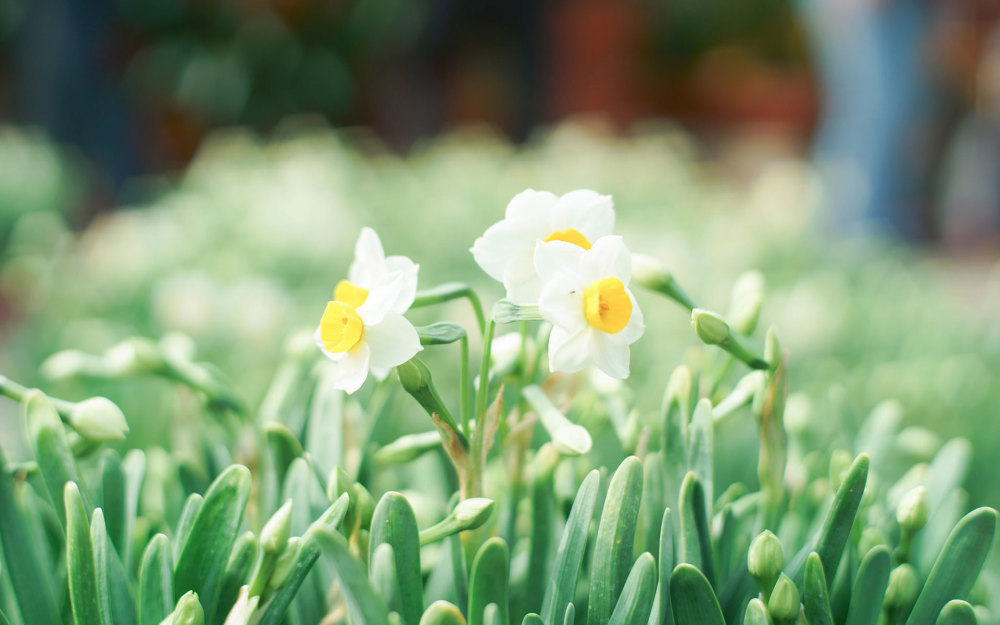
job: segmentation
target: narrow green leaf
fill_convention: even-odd
[[[10,624],[7,618],[4,614],[2,610],[0,610],[0,625],[10,625]]]
[[[317,535],[322,532],[333,532],[344,518],[350,502],[348,493],[343,493],[309,528],[303,535],[296,562],[287,580],[258,610],[252,622],[256,625],[278,625],[285,618],[285,613],[302,584],[316,562],[322,550]],[[365,585],[363,574],[359,572]]]
[[[763,602],[758,598],[754,598],[748,603],[743,623],[743,625],[772,625],[767,609]]]
[[[889,549],[883,544],[870,550],[861,562],[854,584],[845,625],[877,625],[888,583],[891,563]]]
[[[265,426],[267,444],[270,451],[277,484],[283,484],[289,466],[294,459],[302,456],[303,449],[300,443],[293,433],[283,424],[278,422],[272,422]]]
[[[522,621],[522,625],[545,625],[545,621],[538,615],[533,613],[530,613],[525,615]]]
[[[373,552],[369,564],[369,580],[372,587],[385,602],[389,610],[399,612],[401,603],[399,587],[395,572],[396,566],[394,553],[392,547],[389,543],[380,543]]]
[[[204,498],[199,493],[191,493],[186,500],[176,527],[174,538],[173,554],[175,558],[179,557],[181,551],[187,540],[195,519],[203,504]]]
[[[143,555],[139,577],[139,603],[140,625],[157,625],[171,613],[174,605],[172,570],[173,566],[169,539],[163,534],[157,534],[150,541]]]
[[[66,527],[66,514],[64,498],[65,485],[69,482],[75,482],[88,518],[91,507],[86,497],[75,461],[67,440],[64,428],[56,410],[45,395],[39,391],[33,390],[27,394],[23,403],[28,437],[51,501],[63,526]]]
[[[123,551],[119,552],[127,570],[135,572],[137,563],[133,555],[137,539],[135,530],[142,487],[144,481],[146,468],[146,456],[141,450],[133,449],[126,453],[122,465],[125,476],[125,512],[124,531],[125,541]]]
[[[688,564],[679,564],[673,571],[670,581],[670,591],[674,622],[685,625],[726,625],[717,599],[707,578],[696,568]]]
[[[587,620],[589,625],[604,625],[610,617],[631,568],[642,487],[642,466],[640,461],[633,456],[625,459],[614,474],[608,488],[595,543],[591,571],[591,580]]]
[[[344,403],[345,393],[335,387],[337,373],[331,362],[324,362],[318,369],[318,377],[310,404],[307,426],[305,450],[315,459],[319,471],[324,475],[330,475],[335,468],[343,465],[344,443]]]
[[[369,558],[373,557],[375,549],[382,543],[389,543],[393,548],[397,568],[396,574],[399,585],[401,604],[399,612],[404,625],[413,625],[419,622],[423,609],[423,587],[421,573],[419,531],[412,508],[406,498],[399,493],[389,492],[380,499],[373,514],[369,540]]]
[[[815,551],[820,557],[826,577],[828,589],[832,585],[844,548],[850,535],[867,481],[869,459],[867,455],[861,454],[854,461],[836,494],[818,535],[814,547],[808,546],[797,554],[787,567],[788,574],[793,580],[801,581],[806,560],[810,552]]]
[[[384,603],[372,590],[356,559],[352,556],[343,537],[330,529],[317,529],[313,535],[326,557],[331,560],[352,623],[368,625],[388,625],[388,614]]]
[[[668,507],[665,499],[666,487],[664,481],[665,469],[662,452],[650,452],[643,461],[644,474],[643,483],[643,493],[641,498],[640,513],[642,532],[640,549],[652,553],[657,553],[660,539],[663,510]]]
[[[961,600],[952,600],[947,603],[941,611],[936,621],[936,625],[977,625],[977,619],[974,609],[968,602]]]
[[[553,564],[545,595],[541,614],[546,623],[553,623],[573,600],[577,582],[587,544],[589,528],[596,504],[597,492],[600,480],[598,471],[594,470],[589,473],[579,488],[565,526]]]
[[[523,596],[524,601],[520,608],[522,612],[533,612],[540,609],[544,598],[546,577],[549,567],[549,559],[551,552],[551,545],[555,528],[553,503],[554,497],[553,475],[551,470],[554,464],[548,470],[542,469],[539,475],[535,475],[530,487],[531,511],[531,522],[529,528],[528,572],[525,579]]]
[[[696,405],[690,426],[689,437],[689,452],[690,456],[689,469],[695,473],[704,491],[704,497],[705,515],[709,517],[712,512],[714,471],[713,467],[714,427],[711,402],[703,397]]]
[[[189,590],[196,592],[206,615],[211,619],[216,612],[218,598],[227,563],[238,533],[249,496],[251,481],[249,469],[240,465],[233,465],[221,474],[210,487],[195,517],[178,559],[174,573],[174,595],[178,598]]]
[[[675,558],[673,540],[673,526],[671,510],[667,508],[663,513],[660,528],[658,563],[658,581],[654,605],[648,625],[673,625],[673,617],[669,586],[671,575],[675,565]]]
[[[94,554],[91,541],[90,525],[87,518],[87,511],[75,482],[68,482],[65,487],[64,506],[67,515],[66,520],[67,537],[66,542],[69,593],[75,625],[111,625],[110,617],[104,609],[107,598],[107,589],[99,587],[96,574]]]
[[[962,599],[967,596],[980,572],[991,545],[997,522],[997,512],[990,508],[980,508],[971,512],[962,519],[951,533],[928,576],[926,581],[907,620],[905,625],[932,625],[945,604],[951,599]]]
[[[400,464],[409,462],[418,458],[429,451],[441,448],[441,439],[437,431],[429,431],[420,433],[404,435],[379,449],[374,455],[374,459],[381,464]]]
[[[0,450],[0,541],[6,566],[3,574],[10,580],[20,613],[26,623],[60,623],[51,570],[43,561],[37,546],[31,537],[15,492],[13,476],[9,473],[4,455]]]
[[[706,509],[705,493],[700,480],[693,472],[688,472],[681,487],[679,516],[680,530],[679,561],[691,564],[701,570],[710,583],[714,585],[714,568],[710,529]]]
[[[138,617],[135,599],[123,566],[108,536],[102,508],[95,508],[91,523],[91,540],[94,553],[95,571],[98,587],[101,591],[103,608],[115,625],[138,625]]]
[[[573,603],[567,604],[567,606],[563,621],[563,625],[575,625],[575,608]]]
[[[107,532],[118,554],[124,555],[128,538],[126,534],[126,480],[121,458],[114,449],[103,449],[99,464],[100,480],[96,495],[97,504],[105,513],[105,523],[107,527]]]
[[[419,625],[466,625],[466,621],[459,609],[453,604],[446,601],[436,601],[430,605],[419,620]]]
[[[228,560],[220,594],[220,606],[232,606],[238,600],[240,588],[250,583],[250,576],[258,554],[258,541],[253,532],[247,531],[238,537]]]
[[[657,586],[657,572],[655,559],[648,552],[640,555],[634,564],[623,588],[614,610],[607,625],[629,625],[648,622]]]
[[[803,605],[806,618],[810,625],[833,625],[833,617],[831,611],[829,595],[827,588],[825,573],[819,555],[814,552],[808,557],[805,570],[803,597]]]
[[[479,549],[473,562],[470,579],[468,613],[470,625],[490,625],[484,615],[485,608],[490,604],[496,604],[500,623],[509,623],[508,604],[509,606],[508,589],[509,555],[506,543],[503,539],[495,537],[487,540]]]

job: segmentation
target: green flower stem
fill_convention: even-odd
[[[419,358],[415,357],[395,368],[402,386],[408,393],[416,399],[429,415],[437,415],[449,428],[462,435],[450,412],[438,393],[433,383],[430,371]]]
[[[771,369],[771,365],[766,360],[750,351],[737,337],[730,333],[718,346],[753,369]]]
[[[469,343],[468,336],[463,336],[460,341],[461,355],[460,384],[460,406],[462,426],[462,432],[467,437],[471,437],[470,426],[470,413],[471,395],[472,391],[469,379],[470,364]]]
[[[453,282],[440,285],[431,289],[424,290],[417,293],[411,308],[416,308],[440,304],[451,300],[463,298],[468,300],[476,317],[479,329],[481,334],[485,333],[485,317],[483,308],[479,298],[467,283]]]
[[[698,306],[679,284],[670,272],[665,272],[661,275],[653,276],[636,280],[639,284],[647,289],[663,295],[679,304],[690,312],[697,308]]]
[[[496,323],[491,319],[486,327],[483,340],[483,348],[479,378],[479,386],[476,398],[475,413],[478,420],[485,412],[489,393],[489,373],[492,343]]]
[[[15,382],[5,376],[0,375],[0,395],[7,397],[17,402],[23,402],[26,395],[31,389]],[[47,396],[48,400],[56,409],[61,419],[64,423],[68,423],[68,419],[76,404],[77,403],[52,397]]]

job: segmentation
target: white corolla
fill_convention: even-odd
[[[536,270],[535,253],[538,243],[560,242],[573,245],[582,250],[590,249],[593,242],[613,231],[615,219],[612,198],[589,190],[575,190],[558,197],[549,192],[528,189],[518,194],[507,205],[504,219],[490,227],[475,242],[471,250],[477,263],[492,277],[505,285],[508,299],[518,304],[532,304],[537,303],[543,281]]]
[[[629,252],[619,236],[606,236],[599,239],[588,249],[564,242],[538,243],[535,254],[535,266],[543,284],[538,302],[541,316],[553,325],[548,348],[550,371],[577,372],[592,362],[611,377],[622,379],[629,376],[630,345],[642,335],[644,326],[642,314],[628,286],[631,275],[631,260]]]
[[[335,387],[352,393],[362,386],[370,370],[378,379],[383,379],[391,368],[406,362],[422,349],[416,329],[403,315],[413,303],[416,290],[418,266],[404,256],[385,257],[380,240],[372,229],[364,228],[355,247],[355,257],[349,269],[348,279],[340,281],[335,288],[332,301],[327,303],[314,336],[317,344],[326,356],[336,362]]]

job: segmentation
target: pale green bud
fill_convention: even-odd
[[[768,611],[774,620],[788,622],[793,621],[798,617],[800,609],[800,596],[799,591],[795,584],[788,576],[781,574],[775,585],[768,602]]]
[[[673,276],[665,264],[653,257],[644,254],[634,253],[631,258],[632,260],[632,279],[638,284],[651,290],[658,291],[663,289],[670,285],[673,280]]]
[[[40,371],[43,377],[50,380],[59,380],[75,376],[86,370],[93,362],[93,357],[79,350],[64,350],[53,354],[44,361],[40,367]]]
[[[104,361],[110,373],[117,375],[126,375],[156,371],[164,367],[164,361],[157,346],[152,340],[138,337],[132,337],[108,349],[104,354]]]
[[[756,270],[747,272],[740,276],[734,285],[732,295],[732,302],[728,317],[732,323],[732,328],[744,335],[752,334],[757,325],[761,308],[764,300],[765,281],[763,275]]]
[[[405,435],[379,449],[374,455],[375,460],[383,464],[401,464],[409,462],[419,457],[425,453],[441,446],[440,435],[435,431]]]
[[[272,516],[264,526],[260,533],[260,543],[262,551],[266,554],[276,554],[284,548],[290,533],[290,528],[292,505],[292,500],[288,499]]]
[[[927,521],[929,513],[929,508],[926,493],[926,489],[922,486],[918,486],[907,493],[903,498],[897,509],[896,514],[897,520],[904,531],[915,532],[923,528]]]
[[[779,577],[783,566],[783,550],[779,539],[769,530],[765,530],[752,541],[748,553],[748,569],[750,573],[757,581],[765,595],[771,591]]]
[[[75,404],[68,417],[69,424],[82,436],[92,441],[108,441],[123,440],[129,429],[125,416],[117,405],[105,397],[93,397]]]
[[[486,498],[471,498],[462,501],[457,505],[453,513],[458,526],[461,530],[474,529],[485,523],[492,513],[494,506],[494,501]]]
[[[268,588],[275,589],[280,588],[289,578],[297,563],[302,541],[301,537],[293,537],[288,539],[283,550],[282,550],[275,563],[267,583]]]
[[[687,412],[689,412],[692,393],[693,379],[691,369],[685,365],[679,365],[673,372],[668,382],[665,397],[665,404],[668,405],[673,402],[677,403],[681,407]]]
[[[691,319],[691,323],[699,338],[705,343],[709,345],[721,345],[730,335],[730,329],[728,324],[721,316],[716,313],[697,308],[692,311]]]
[[[752,598],[747,607],[744,619],[744,625],[772,625],[765,605],[759,598]]]
[[[179,599],[171,616],[164,620],[160,625],[204,625],[204,612],[198,598],[198,595],[192,591],[188,591]]]
[[[920,580],[915,570],[911,565],[904,563],[894,569],[890,574],[884,601],[885,607],[890,608],[907,607],[914,601],[921,588]]]
[[[249,587],[245,585],[240,588],[237,599],[235,603],[224,621],[223,625],[247,625],[247,624],[255,611],[260,598],[259,596],[249,597]]]

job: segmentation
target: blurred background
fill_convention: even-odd
[[[761,326],[775,325],[792,356],[792,425],[850,430],[875,408],[903,415],[922,459],[952,436],[974,440],[968,489],[974,502],[998,505],[1000,489],[984,466],[1000,443],[1000,429],[994,427],[1000,391],[1000,5],[993,0],[421,0],[0,0],[0,373],[74,400],[98,393],[120,402],[133,427],[128,444],[178,446],[176,423],[198,424],[191,400],[161,381],[63,380],[43,362],[60,348],[100,353],[131,334],[191,342],[190,352],[216,363],[252,403],[264,393],[291,332],[314,325],[332,287],[344,272],[361,225],[375,226],[390,252],[408,254],[421,264],[421,287],[462,279],[482,288],[487,303],[502,293],[477,270],[466,249],[526,186],[562,192],[585,187],[614,195],[621,230],[634,250],[660,257],[705,307],[725,311],[734,279],[749,268],[762,271],[769,288]],[[633,359],[639,405],[654,410],[669,372],[697,346],[684,311],[650,298],[642,302],[651,327]],[[0,434],[8,437],[20,421],[9,401],[0,406]],[[413,315],[418,324],[449,316],[472,322],[461,309]]]

